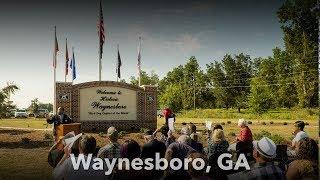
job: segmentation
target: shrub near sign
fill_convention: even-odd
[[[137,120],[136,107],[136,92],[132,90],[118,87],[94,87],[92,88],[85,88],[80,90],[80,121],[103,120]]]

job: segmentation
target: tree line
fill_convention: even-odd
[[[320,12],[313,10],[316,5],[316,0],[286,0],[277,13],[280,24],[284,34],[284,49],[274,48],[272,56],[265,58],[260,57],[252,59],[249,55],[242,53],[234,55],[227,54],[220,60],[216,60],[206,65],[206,69],[202,70],[199,65],[197,59],[193,56],[188,59],[186,64],[175,67],[167,73],[165,77],[160,80],[158,75],[152,71],[149,75],[145,72],[141,72],[141,80],[142,84],[158,85],[159,94],[158,98],[159,108],[170,107],[175,111],[186,110],[194,108],[236,108],[240,111],[241,108],[250,108],[257,113],[263,113],[269,109],[280,108],[289,108],[296,107],[307,108],[318,107],[319,103],[318,34],[319,29],[317,18]],[[131,77],[130,83],[136,85],[138,81],[136,77]]]

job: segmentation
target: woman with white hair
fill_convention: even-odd
[[[240,134],[236,137],[236,141],[239,142],[239,141],[244,142],[252,142],[253,139],[251,131],[248,126],[247,121],[243,119],[239,119],[238,123],[238,127],[240,127],[241,131],[240,129]]]

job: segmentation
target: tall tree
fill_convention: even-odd
[[[157,85],[159,81],[159,76],[153,71],[152,70],[150,74],[148,74],[144,71],[141,71],[141,76],[140,74],[141,80],[141,85]],[[133,76],[131,77],[130,78],[130,84],[138,86],[139,84],[139,79]]]
[[[286,0],[278,12],[278,17],[283,29],[284,33],[284,39],[286,50],[290,58],[294,59],[295,63],[294,68],[294,75],[297,92],[298,93],[299,105],[302,107],[314,107],[318,106],[318,83],[318,79],[319,75],[318,70],[318,35],[319,27],[317,18],[318,12],[312,10],[317,4],[317,0]]]
[[[12,101],[10,101],[10,96],[16,92],[19,88],[18,86],[12,83],[7,83],[7,85],[0,90],[0,118],[5,117],[7,113],[9,113],[11,109],[15,108],[15,105],[12,104]]]

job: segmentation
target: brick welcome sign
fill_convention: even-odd
[[[156,129],[157,113],[157,88],[154,86],[143,86],[139,87],[120,82],[108,81],[92,81],[94,82],[89,82],[77,84],[73,84],[69,82],[56,82],[56,108],[60,107],[60,106],[65,108],[65,112],[76,122],[81,123],[82,131],[89,132],[105,131],[108,127],[113,126],[120,130],[131,131],[138,131],[142,128],[147,128],[152,130]]]

